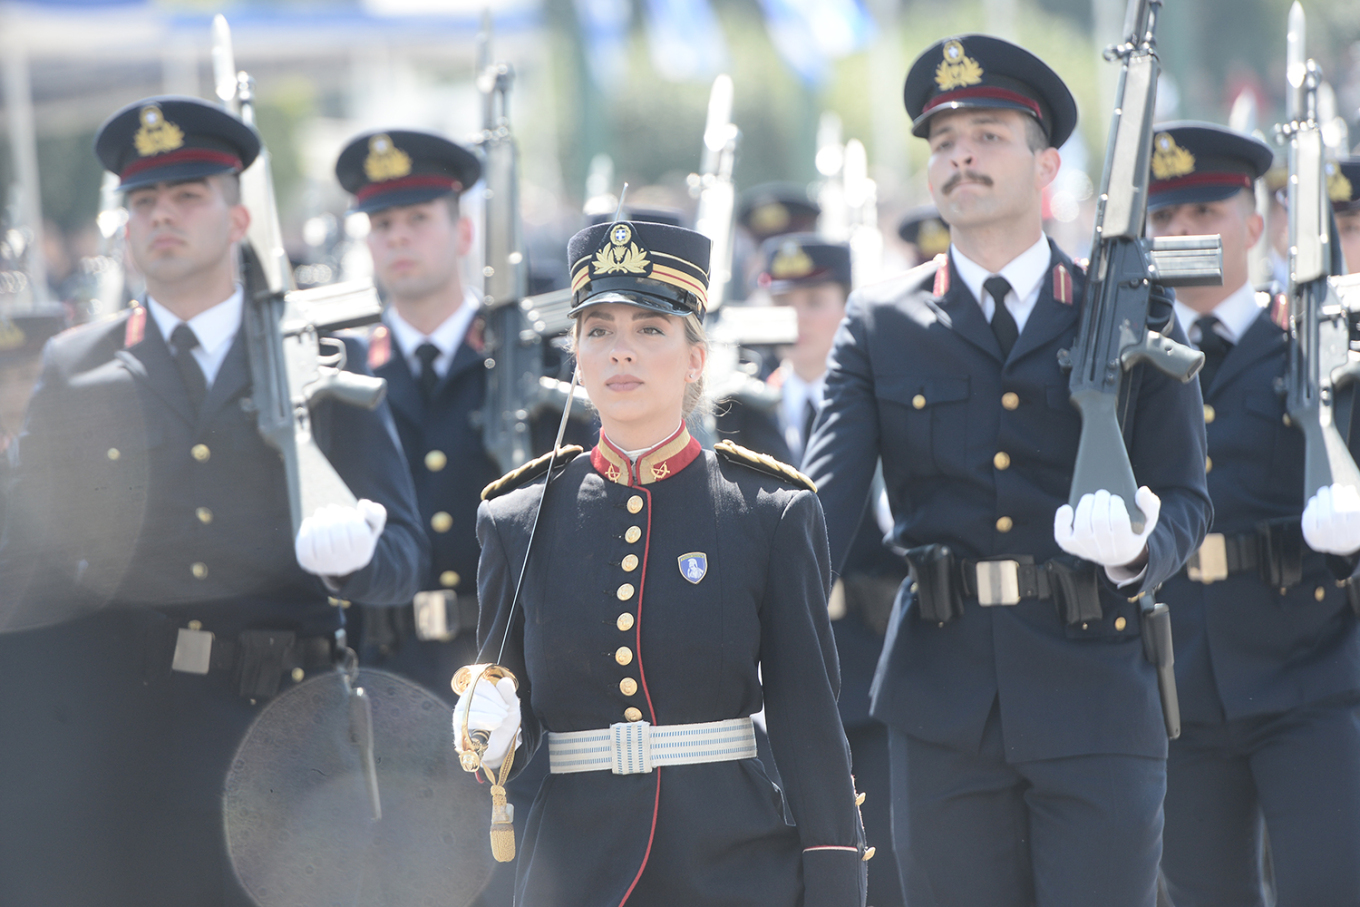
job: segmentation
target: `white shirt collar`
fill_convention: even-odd
[[[241,324],[243,307],[243,289],[238,283],[233,293],[223,301],[184,322],[167,308],[148,295],[146,305],[168,346],[174,330],[180,323],[185,323],[192,329],[200,345],[193,350],[193,355],[203,371],[207,385],[211,385],[227,354]]]
[[[1261,307],[1256,293],[1249,281],[1219,303],[1210,314],[1220,320],[1214,331],[1231,343],[1236,344],[1260,315]],[[1198,328],[1192,334],[1191,328],[1202,315],[1178,300],[1175,304],[1176,316],[1187,336],[1195,343],[1199,343]]]
[[[1049,269],[1052,253],[1046,236],[1042,235],[1036,243],[1009,262],[997,273],[1008,281],[1012,289],[1006,299],[1006,304],[1021,332],[1037,301],[1042,282]],[[950,253],[958,274],[978,302],[989,323],[994,312],[994,301],[983,289],[984,283],[993,273],[971,260],[951,244]]]
[[[434,370],[441,376],[447,371],[454,355],[466,336],[480,305],[479,297],[467,289],[462,305],[429,335],[425,335],[402,317],[394,306],[389,306],[385,314],[385,319],[402,354],[411,369],[413,375],[419,375],[421,366],[415,350],[428,341],[440,351],[434,362]]]

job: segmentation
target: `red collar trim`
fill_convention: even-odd
[[[405,190],[431,188],[458,191],[462,189],[461,183],[448,177],[433,175],[415,175],[366,185],[356,193],[357,200],[363,203],[374,196]]]
[[[676,474],[697,459],[703,448],[682,423],[675,433],[640,456],[636,464],[601,432],[599,442],[591,452],[591,465],[609,481],[626,485],[648,485]]]
[[[947,253],[941,253],[934,258],[937,268],[934,280],[933,293],[938,298],[945,296],[949,291],[951,281],[949,259]]]

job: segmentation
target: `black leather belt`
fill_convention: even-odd
[[[1206,584],[1222,580],[1233,574],[1258,571],[1260,562],[1258,532],[1234,534],[1209,533],[1199,548],[1187,562],[1186,571],[1189,578],[1193,581]]]
[[[959,581],[965,596],[976,597],[982,606],[1011,606],[1026,598],[1045,600],[1053,597],[1046,564],[1034,564],[1031,557],[1010,559],[961,560]]]
[[[234,640],[192,625],[178,629],[171,659],[171,671],[203,675],[225,675],[236,684],[240,695],[247,698],[266,698],[274,695],[285,677],[299,681],[312,672],[328,669],[336,664],[338,655],[345,647],[344,629],[325,635],[298,637],[293,631],[275,630],[242,630]]]

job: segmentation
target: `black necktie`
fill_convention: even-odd
[[[439,349],[430,342],[424,342],[416,350],[416,355],[422,364],[418,380],[422,397],[427,403],[431,399],[439,379],[434,367],[434,361],[440,354]]]
[[[192,350],[199,346],[199,341],[192,329],[185,323],[180,323],[172,332],[170,340],[173,347],[173,357],[183,379],[193,410],[197,413],[202,405],[207,389],[204,373],[192,354]]]
[[[1018,337],[1019,332],[1016,322],[1003,301],[1012,288],[1007,280],[999,276],[993,276],[984,281],[983,288],[995,301],[994,313],[991,320],[991,326],[1003,354],[1003,359],[1008,357]]]
[[[801,428],[802,432],[800,442],[805,453],[810,437],[818,412],[810,396],[805,398],[804,405],[803,420]]]
[[[1233,345],[1214,330],[1214,326],[1220,323],[1215,316],[1204,316],[1196,320],[1195,325],[1200,331],[1199,349],[1205,354],[1205,362],[1200,373],[1201,389],[1206,392],[1212,384],[1215,375],[1227,354],[1231,350]]]

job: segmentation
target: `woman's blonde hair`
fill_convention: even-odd
[[[705,379],[702,372],[697,380],[686,387],[682,403],[682,418],[688,421],[694,412],[706,413],[708,404],[705,398]],[[707,352],[708,342],[703,324],[697,316],[692,314],[683,317],[682,321],[685,329],[685,337],[690,346],[702,346]],[[569,352],[575,355],[584,317],[577,317],[573,327]]]

